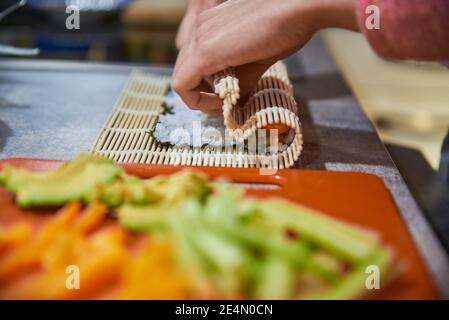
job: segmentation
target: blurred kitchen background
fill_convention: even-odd
[[[36,47],[40,49],[39,59],[62,59],[110,62],[149,63],[157,65],[173,64],[176,58],[176,51],[174,43],[177,27],[184,13],[188,0],[28,0],[28,4],[7,17],[0,22],[0,44],[31,48]],[[400,63],[382,60],[375,55],[361,35],[339,30],[326,30],[320,34],[326,46],[362,106],[378,128],[382,139],[386,142],[412,147],[421,151],[433,168],[437,168],[440,156],[440,150],[443,138],[449,127],[449,70],[437,64]],[[79,6],[81,10],[81,30],[67,30],[65,26],[66,12],[66,1]],[[4,9],[17,0],[0,0],[0,9]]]
[[[187,0],[46,0],[28,0],[26,6],[19,9],[5,18],[0,24],[0,43],[24,47],[38,47],[41,53],[37,58],[46,59],[59,59],[145,63],[160,64],[171,64],[175,61],[176,53],[174,42],[177,27],[187,6]],[[65,26],[65,20],[70,15],[65,13],[67,3],[77,5],[80,9],[80,30],[67,30]],[[19,0],[0,0],[0,10],[4,9]]]

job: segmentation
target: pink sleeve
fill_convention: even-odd
[[[358,5],[358,15],[360,28],[374,50],[380,55],[387,58],[398,59],[449,61],[449,0],[359,0]],[[373,28],[374,25],[369,18],[376,8],[379,8],[379,20],[380,24],[378,29]],[[373,5],[377,7],[367,7]]]

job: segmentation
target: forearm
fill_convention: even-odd
[[[379,55],[390,58],[401,59],[430,60],[449,60],[449,1],[443,0],[359,0],[358,7],[358,13],[360,28],[374,49]],[[365,11],[368,5],[374,5],[378,7],[380,12],[380,29],[368,29],[365,25],[365,20],[367,16]]]
[[[308,21],[316,31],[326,28],[341,28],[353,30],[360,30],[365,36],[374,50],[383,57],[397,59],[434,60],[449,60],[449,0],[298,0],[298,16],[304,17],[305,11],[309,17]],[[378,28],[373,27],[372,18],[374,13],[373,8],[378,11]],[[299,24],[304,23],[300,20]]]
[[[315,28],[318,30],[328,28],[340,28],[358,31],[359,27],[357,16],[357,0],[300,0],[300,5],[298,5],[298,10],[303,11],[309,10]]]

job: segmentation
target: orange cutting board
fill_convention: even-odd
[[[373,291],[367,298],[386,299],[435,299],[440,297],[436,288],[421,258],[389,192],[381,180],[374,175],[359,173],[298,170],[279,170],[275,175],[261,176],[258,169],[194,167],[194,169],[205,173],[212,179],[223,178],[236,183],[256,183],[257,188],[252,187],[247,190],[248,195],[262,198],[273,197],[281,197],[290,201],[316,209],[332,217],[367,228],[375,230],[381,235],[382,242],[394,250],[397,261],[405,265],[405,270],[390,284]],[[40,225],[48,218],[48,214],[44,214],[45,210],[40,210],[40,214],[21,210],[14,204],[14,196],[0,187],[0,225],[6,225],[23,219],[35,225]],[[186,168],[181,166],[159,166],[139,164],[122,164],[123,168],[129,173],[145,178],[161,174],[170,174]],[[30,159],[5,159],[0,161],[0,169],[6,163],[36,171],[44,171],[56,168],[62,161]]]

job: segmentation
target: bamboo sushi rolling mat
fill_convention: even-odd
[[[98,135],[90,152],[101,154],[121,163],[137,163],[175,165],[234,167],[251,168],[249,167],[287,168],[293,166],[302,151],[302,137],[297,105],[293,97],[293,88],[288,78],[286,66],[282,62],[278,62],[263,75],[257,86],[244,106],[237,105],[239,95],[238,80],[233,75],[231,68],[215,75],[215,90],[223,100],[224,124],[231,136],[237,141],[244,141],[261,129],[277,130],[280,148],[269,154],[254,153],[240,148],[200,147],[168,145],[157,141],[152,134],[156,126],[159,116],[167,111],[165,96],[170,89],[170,77],[137,71],[133,71],[126,85]]]

